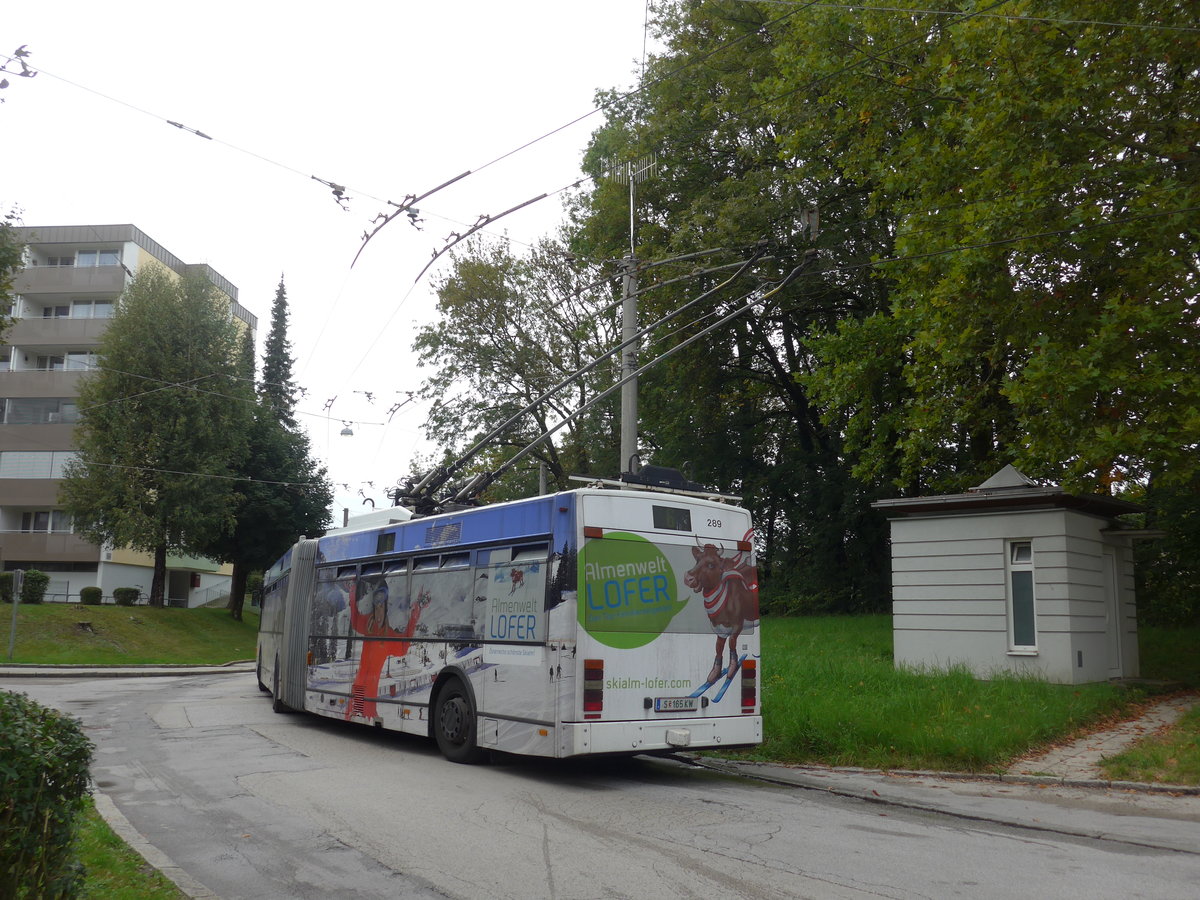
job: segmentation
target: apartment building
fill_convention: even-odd
[[[73,457],[79,382],[95,364],[96,349],[126,284],[140,266],[156,261],[179,275],[200,272],[229,300],[230,316],[253,333],[257,318],[238,303],[238,288],[206,264],[186,264],[134,225],[35,226],[17,229],[27,245],[25,267],[15,278],[12,314],[16,320],[0,345],[0,565],[4,570],[39,569],[50,576],[47,600],[77,600],[82,587],[99,586],[108,600],[116,587],[138,587],[148,594],[153,570],[152,556],[125,548],[94,545],[74,533],[71,520],[57,501],[64,464]],[[172,605],[193,606],[216,600],[229,584],[229,570],[209,560],[171,557],[168,561],[167,597]]]

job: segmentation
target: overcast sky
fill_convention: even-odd
[[[582,150],[602,118],[599,113],[501,161],[497,159],[591,111],[597,88],[632,88],[644,54],[645,0],[459,0],[455,2],[241,2],[169,3],[134,0],[112,3],[7,3],[0,25],[0,54],[27,44],[30,64],[44,71],[33,79],[15,78],[0,98],[0,207],[20,206],[26,226],[132,223],[187,263],[207,263],[239,287],[239,301],[258,317],[260,347],[281,273],[286,280],[296,381],[308,391],[298,410],[336,486],[336,510],[365,511],[364,495],[385,506],[384,490],[408,472],[414,451],[426,451],[420,406],[409,404],[389,418],[388,410],[431,373],[409,363],[412,329],[433,319],[432,271],[410,292],[415,276],[451,233],[578,179]],[[351,270],[364,231],[389,200],[422,193],[469,169],[475,173],[420,204],[423,232],[401,218],[379,232]],[[554,230],[562,215],[557,195],[497,222],[518,247]],[[347,210],[311,175],[347,187]],[[168,119],[212,137],[210,141],[168,124]],[[339,434],[351,422],[354,437]]]

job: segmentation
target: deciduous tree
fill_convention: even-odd
[[[18,211],[11,208],[0,222],[0,344],[4,335],[11,323],[12,287],[13,276],[23,267],[24,242],[17,233],[16,227],[20,219]]]
[[[507,242],[487,244],[475,240],[453,256],[451,271],[436,284],[440,320],[420,330],[413,344],[422,364],[437,369],[421,386],[422,396],[435,400],[426,430],[453,456],[496,427],[612,347],[616,326],[612,306],[611,275],[572,260],[560,243],[545,239],[524,256],[515,256]],[[615,439],[610,406],[599,406],[564,426],[552,441],[541,443],[529,459],[546,465],[554,484],[565,489],[569,474],[615,471]],[[465,471],[495,470],[526,445],[581,407],[612,381],[615,361],[569,382],[502,432]],[[536,483],[536,476],[515,474],[490,490],[492,499],[527,495]]]
[[[246,451],[247,405],[229,401],[237,383],[237,332],[230,319],[228,302],[203,276],[189,275],[181,278],[156,263],[143,264],[122,294],[115,314],[99,345],[97,372],[84,381],[79,394],[80,420],[75,436],[79,455],[67,466],[60,499],[74,518],[76,529],[95,542],[153,553],[154,574],[149,597],[151,605],[163,605],[167,553],[200,554],[214,538],[232,527],[235,517],[234,475]]]

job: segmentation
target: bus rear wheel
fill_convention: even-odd
[[[484,752],[477,746],[475,713],[469,694],[460,679],[454,678],[447,681],[438,693],[434,711],[434,733],[440,752],[451,762],[468,764],[480,761]]]

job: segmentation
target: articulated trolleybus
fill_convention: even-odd
[[[761,742],[758,593],[750,514],[741,508],[687,492],[586,488],[300,540],[266,575],[258,648],[258,686],[272,693],[275,710],[290,709],[432,737],[448,760],[472,763],[488,750],[556,758],[746,746]]]

